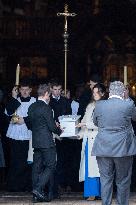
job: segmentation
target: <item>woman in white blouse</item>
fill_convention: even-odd
[[[84,116],[81,122],[81,123],[78,124],[78,127],[81,127],[81,129],[78,135],[79,135],[79,139],[83,139],[82,146],[81,157],[79,175],[79,180],[80,182],[84,181],[84,197],[88,199],[86,200],[94,200],[98,197],[100,197],[100,176],[98,167],[97,163],[96,158],[95,156],[91,156],[92,147],[96,136],[98,132],[98,128],[94,125],[93,120],[93,113],[95,106],[95,102],[99,100],[105,99],[106,89],[104,85],[99,83],[95,85],[93,89],[93,99],[88,105]]]

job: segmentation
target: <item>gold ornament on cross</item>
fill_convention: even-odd
[[[64,44],[65,60],[65,76],[64,81],[65,79],[64,89],[65,95],[66,97],[67,83],[67,59],[68,43],[68,37],[69,35],[67,31],[68,30],[68,26],[67,19],[68,17],[72,17],[76,16],[76,13],[69,13],[68,9],[68,5],[66,3],[64,7],[64,12],[60,13],[61,12],[57,13],[57,16],[64,16],[65,20],[64,18],[65,22],[64,23],[64,35],[63,33],[64,40]]]

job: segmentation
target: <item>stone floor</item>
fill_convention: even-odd
[[[53,200],[52,202],[48,203],[37,203],[37,205],[41,205],[39,204],[46,205],[44,204],[53,205],[87,205],[100,205],[101,203],[101,201],[89,201],[83,200],[82,195],[81,193],[69,193],[71,194],[65,193],[61,198],[60,200]],[[19,205],[29,205],[33,204],[32,201],[32,195],[29,193],[14,193],[10,194],[12,193],[1,192],[0,195],[0,205],[12,205],[10,204]],[[131,193],[130,201],[130,205],[136,205],[136,193]],[[115,205],[115,201],[113,198],[113,205]]]

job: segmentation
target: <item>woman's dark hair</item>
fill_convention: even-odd
[[[98,92],[101,94],[102,94],[101,100],[104,99],[108,98],[107,97],[106,89],[105,85],[101,83],[97,83],[93,88],[94,91],[94,88],[98,88]]]

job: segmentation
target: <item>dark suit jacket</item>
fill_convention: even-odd
[[[64,97],[60,96],[60,99],[58,101],[55,99],[51,97],[50,101],[50,105],[54,112],[54,118],[57,122],[58,121],[58,117],[62,115],[68,115],[72,114],[71,103]]]
[[[33,148],[48,148],[54,146],[55,146],[53,139],[53,137],[52,132],[59,135],[61,134],[61,130],[58,128],[57,127],[53,118],[52,110],[51,110],[50,106],[45,103],[44,101],[38,100],[38,101],[34,103],[29,107],[28,112],[28,118],[30,122],[30,128],[32,131],[32,144]]]

